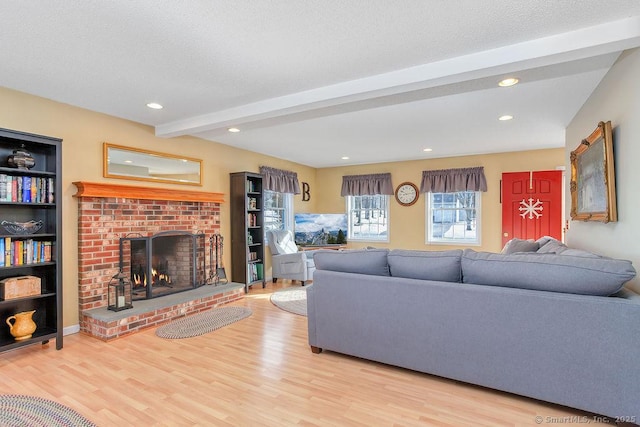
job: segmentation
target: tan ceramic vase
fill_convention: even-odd
[[[36,329],[36,324],[33,320],[32,317],[36,310],[31,310],[33,311],[21,312],[7,318],[6,322],[9,326],[11,335],[18,341],[25,340],[31,338]]]

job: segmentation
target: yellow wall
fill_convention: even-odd
[[[309,182],[311,199],[303,203],[301,194],[294,197],[294,212],[340,213],[345,211],[344,198],[340,197],[342,175],[390,172],[395,186],[404,181],[410,181],[419,185],[422,170],[433,169],[484,166],[489,188],[482,200],[482,246],[478,250],[499,251],[501,247],[499,189],[501,172],[510,171],[548,170],[564,164],[564,149],[547,150],[388,163],[358,166],[318,169],[192,137],[156,138],[152,127],[79,108],[0,87],[0,127],[62,138],[63,162],[62,168],[63,250],[63,271],[64,327],[78,324],[77,221],[77,204],[73,196],[76,191],[73,181],[84,181],[140,184],[151,187],[182,189],[229,193],[229,173],[244,170],[256,172],[261,165],[296,171],[301,182]],[[111,143],[203,159],[203,186],[199,187],[105,179],[102,175],[102,142]],[[422,194],[415,206],[405,208],[392,201],[390,215],[390,243],[384,246],[395,248],[439,250],[450,247],[437,246],[427,247],[424,242],[424,198]],[[230,224],[229,205],[224,203],[221,212],[221,234],[229,237]],[[225,250],[224,264],[230,266],[230,250]],[[265,270],[269,276],[269,256]],[[350,244],[350,248],[367,245]]]
[[[343,175],[379,173],[391,173],[394,188],[404,181],[411,181],[419,187],[423,170],[429,170],[483,166],[487,181],[488,191],[482,195],[482,212],[481,245],[473,249],[496,252],[502,249],[501,232],[500,180],[502,172],[511,172],[537,170],[552,170],[564,165],[564,148],[457,157],[331,168],[318,169],[315,181],[322,184],[317,192],[317,206],[322,209],[321,213],[343,212],[345,208],[345,200],[340,194]],[[367,246],[429,250],[440,250],[458,248],[457,246],[425,245],[425,209],[424,194],[419,199],[413,206],[403,207],[393,199],[390,204],[389,221],[389,243],[350,243],[350,247],[362,247]]]
[[[62,187],[63,231],[62,246],[63,268],[63,323],[65,327],[78,324],[78,308],[77,203],[73,196],[76,192],[74,181],[106,182],[153,187],[208,191],[228,194],[229,189],[229,173],[239,171],[257,171],[261,165],[295,171],[301,181],[308,182],[311,188],[315,188],[315,169],[275,158],[192,137],[183,137],[167,139],[155,137],[152,127],[79,108],[0,87],[0,127],[49,136],[62,138]],[[203,187],[107,179],[102,176],[102,146],[105,142],[203,159]],[[230,235],[229,205],[224,203],[221,210],[221,234],[226,237]],[[302,202],[299,194],[295,199],[295,212],[309,212],[315,209],[313,196],[309,202]],[[230,266],[230,250],[225,250],[224,264]],[[230,239],[225,241],[227,248],[230,244]]]

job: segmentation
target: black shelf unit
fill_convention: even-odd
[[[266,283],[264,269],[264,231],[263,208],[263,186],[262,175],[250,172],[238,172],[230,174],[231,246],[231,254],[232,262],[231,275],[232,281],[245,284],[245,293],[255,284],[261,284],[264,289]]]
[[[0,352],[11,350],[24,346],[40,343],[45,344],[55,338],[56,349],[60,350],[63,346],[61,238],[62,222],[61,204],[58,200],[62,188],[61,173],[61,139],[0,128],[0,190],[7,185],[7,179],[21,179],[23,184],[26,176],[35,182],[29,196],[25,194],[16,194],[16,200],[0,199],[0,238],[5,248],[5,253],[0,254],[4,259],[0,266],[0,280],[23,276],[38,276],[41,282],[41,294],[5,300],[0,299]],[[6,323],[7,318],[17,313],[34,310],[33,319],[36,324],[36,330],[30,339],[16,341],[12,336]],[[15,150],[21,148],[28,150],[36,164],[30,169],[9,168],[7,160]],[[26,222],[32,220],[43,223],[41,229],[33,233],[26,232],[15,234],[4,227],[1,222]],[[23,256],[19,262],[15,259],[21,255],[6,254],[7,244],[12,248],[17,249],[16,242],[22,242],[22,247],[29,256]],[[6,191],[0,191],[0,196],[6,197]],[[47,259],[43,258],[46,245]],[[28,253],[26,247],[31,247]]]

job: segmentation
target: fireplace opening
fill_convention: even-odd
[[[196,288],[205,284],[206,280],[205,235],[179,231],[165,231],[146,237],[125,237],[120,239],[120,269],[130,278],[132,285],[132,300],[149,299]]]

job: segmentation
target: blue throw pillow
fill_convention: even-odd
[[[513,238],[507,242],[501,252],[503,254],[510,254],[522,252],[536,252],[540,248],[539,243],[533,240],[525,240],[517,238]]]

